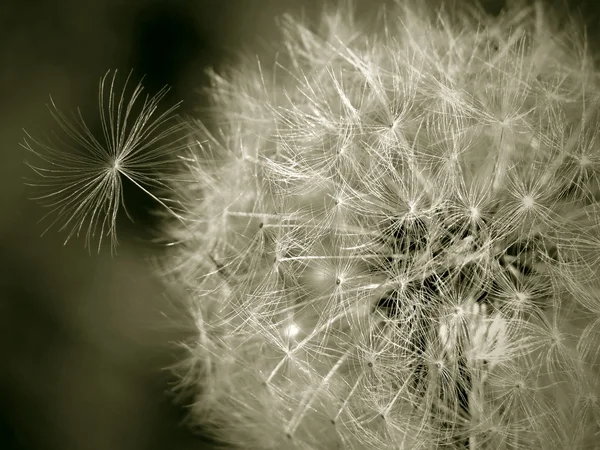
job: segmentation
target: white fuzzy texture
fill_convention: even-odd
[[[185,124],[174,120],[178,104],[162,111],[158,106],[169,89],[165,87],[153,95],[143,95],[143,86],[139,82],[132,90],[129,86],[131,71],[120,89],[116,70],[107,72],[99,81],[98,106],[100,132],[90,127],[79,110],[68,118],[52,100],[48,108],[60,129],[45,140],[38,140],[28,134],[21,145],[35,156],[35,163],[27,163],[37,176],[31,183],[40,192],[34,198],[50,210],[43,218],[51,221],[46,230],[55,225],[68,234],[64,244],[74,236],[84,235],[87,248],[96,245],[99,253],[104,237],[110,237],[111,252],[115,251],[118,243],[116,230],[118,213],[121,209],[129,216],[124,202],[123,181],[128,180],[177,218],[177,213],[156,195],[169,189],[163,180],[168,166],[174,164],[169,156],[180,152],[186,141],[183,131]]]
[[[475,9],[427,11],[397,5],[384,9],[369,27],[353,21],[349,5],[325,13],[318,30],[286,16],[281,22],[283,38],[275,65],[250,58],[225,75],[212,77],[217,130],[201,129],[184,162],[190,175],[177,186],[188,199],[186,228],[174,224],[169,233],[177,243],[173,273],[187,290],[198,331],[180,368],[181,386],[196,393],[189,420],[212,431],[221,442],[245,449],[327,450],[448,449],[596,449],[600,430],[598,365],[600,361],[599,221],[599,79],[582,34],[575,26],[555,27],[542,7],[516,8],[493,18]]]

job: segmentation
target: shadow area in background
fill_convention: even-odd
[[[158,223],[152,213],[156,205],[134,186],[125,185],[126,204],[136,223],[128,225],[125,216],[119,218],[123,245],[117,257],[88,255],[80,239],[73,239],[66,248],[60,245],[65,236],[54,229],[39,237],[45,226],[34,224],[45,212],[23,197],[17,211],[4,211],[0,244],[4,268],[0,275],[0,448],[19,450],[150,450],[211,448],[210,442],[180,426],[186,409],[175,404],[167,392],[173,379],[165,369],[177,356],[172,344],[185,337],[185,330],[164,330],[160,312],[169,308],[162,303],[161,287],[151,276],[151,264],[145,260],[151,230]],[[68,74],[72,97],[83,90],[79,82],[93,86],[108,68],[118,67],[123,74],[133,67],[135,74],[145,73],[146,92],[153,94],[166,84],[174,86],[164,104],[178,101],[187,90],[180,81],[188,70],[216,62],[219,56],[206,33],[194,24],[194,15],[172,1],[125,2],[110,1],[88,14],[85,7],[74,0],[24,2],[4,0],[0,6],[0,36],[0,49],[12,67],[0,68],[6,94],[2,115],[16,129],[2,138],[16,148],[6,155],[12,166],[23,169],[22,161],[28,157],[16,144],[21,127],[33,128],[26,106],[22,117],[10,109],[13,100],[45,112],[48,91],[39,105],[17,94],[29,92],[28,84],[36,77],[43,86],[49,69],[55,75]],[[92,119],[97,116],[96,92],[89,96],[71,99],[76,103],[62,111],[69,114],[79,105],[90,126],[99,127]],[[95,51],[116,36],[118,52],[100,54]],[[11,184],[24,181],[11,176],[0,179],[3,190],[22,192]],[[90,35],[96,31],[98,42],[88,48]],[[48,121],[48,131],[55,125]]]

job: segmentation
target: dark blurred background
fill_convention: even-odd
[[[167,105],[184,99],[183,112],[196,115],[195,108],[205,106],[204,96],[196,91],[206,85],[205,67],[220,65],[242,45],[252,46],[259,29],[264,39],[272,38],[273,17],[281,11],[299,9],[295,1],[133,0],[0,0],[0,133],[2,145],[0,192],[0,448],[31,450],[130,450],[197,449],[210,448],[209,442],[181,427],[185,408],[175,405],[167,393],[172,379],[166,368],[178,356],[174,343],[187,335],[172,299],[153,275],[148,259],[162,250],[149,243],[156,220],[151,213],[155,205],[135,189],[126,189],[127,204],[136,222],[119,220],[120,247],[115,258],[107,250],[90,256],[83,246],[83,241],[75,239],[63,246],[64,235],[52,230],[40,238],[44,226],[37,224],[45,209],[26,199],[32,192],[23,182],[23,177],[34,175],[22,162],[32,156],[18,145],[23,139],[23,129],[40,138],[56,127],[46,107],[50,94],[64,113],[79,107],[91,126],[97,126],[97,91],[99,78],[109,69],[118,68],[124,76],[133,67],[135,79],[145,74],[144,87],[152,94],[166,84],[173,86],[163,104]]]
[[[0,0],[0,133],[2,148],[0,195],[0,448],[31,450],[146,450],[211,448],[208,441],[181,426],[185,408],[175,405],[167,393],[172,379],[165,368],[178,357],[173,343],[186,337],[186,327],[173,324],[179,316],[174,301],[154,277],[148,259],[161,251],[149,242],[157,221],[151,213],[154,204],[136,190],[128,186],[125,197],[136,223],[119,220],[121,245],[115,258],[107,251],[90,256],[79,239],[62,246],[65,235],[52,230],[41,238],[42,226],[35,223],[43,216],[43,208],[26,199],[30,194],[22,178],[32,174],[22,162],[31,155],[19,146],[25,129],[34,136],[45,136],[54,125],[45,105],[51,95],[65,113],[79,107],[91,122],[97,115],[97,83],[109,68],[146,76],[144,86],[152,93],[166,84],[173,86],[164,104],[184,100],[183,113],[196,115],[206,102],[199,90],[206,84],[205,67],[221,65],[241,47],[261,49],[261,42],[275,39],[274,16],[304,7],[310,15],[321,2],[317,0],[45,0]],[[590,13],[594,2],[582,2],[593,28],[599,28]],[[358,0],[360,7],[367,8],[380,1]],[[500,2],[483,2],[491,10],[498,10]]]

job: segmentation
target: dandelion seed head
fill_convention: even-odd
[[[196,394],[189,420],[196,425],[210,425],[219,441],[246,449],[405,449],[490,450],[545,448],[577,448],[575,434],[596,435],[589,419],[598,413],[596,402],[584,401],[582,392],[596,392],[600,301],[597,287],[599,255],[597,137],[600,82],[587,45],[574,27],[555,24],[540,2],[530,7],[508,7],[496,16],[466,5],[429,11],[418,2],[397,2],[367,19],[354,19],[349,1],[324,11],[322,22],[314,24],[287,16],[279,21],[283,35],[274,61],[246,57],[220,75],[211,73],[214,127],[193,123],[197,137],[187,144],[177,169],[186,173],[170,180],[152,173],[167,149],[158,143],[172,134],[159,131],[168,116],[156,115],[157,99],[148,97],[137,120],[124,121],[130,105],[107,78],[101,84],[103,142],[95,140],[81,121],[74,125],[56,112],[69,137],[83,148],[81,161],[72,160],[50,145],[43,148],[59,161],[60,172],[38,170],[50,189],[51,208],[67,220],[66,229],[114,234],[123,178],[143,188],[164,188],[176,194],[177,202],[154,196],[178,218],[166,225],[174,262],[169,272],[187,294],[198,332],[185,343],[189,352],[180,384]],[[585,422],[571,415],[583,402],[591,408]]]

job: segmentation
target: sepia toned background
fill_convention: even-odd
[[[53,230],[41,237],[43,208],[27,199],[30,193],[23,178],[33,175],[23,162],[30,156],[20,145],[24,128],[35,137],[47,135],[54,124],[45,106],[51,95],[64,112],[80,107],[84,116],[95,120],[98,79],[110,68],[145,76],[145,87],[152,93],[166,84],[173,86],[166,103],[184,100],[183,113],[197,115],[206,102],[199,89],[207,83],[203,70],[210,65],[218,67],[243,46],[257,50],[276,37],[273,18],[285,11],[297,11],[303,7],[313,15],[319,0],[54,0],[1,0],[0,5],[0,130],[2,158],[0,172],[0,447],[10,449],[93,450],[211,449],[208,441],[181,426],[185,408],[175,405],[167,392],[173,380],[165,368],[177,358],[176,343],[187,336],[185,321],[169,294],[153,276],[150,262],[161,250],[149,242],[157,221],[151,213],[153,204],[135,189],[127,188],[126,199],[136,223],[119,220],[121,245],[115,258],[107,252],[89,255],[80,239],[63,246],[64,235]],[[570,7],[582,7],[591,29],[593,43],[600,42],[593,36],[599,28],[593,2],[578,2]],[[359,6],[366,9],[381,1],[361,0]],[[482,2],[491,10],[497,10],[501,1]]]
[[[22,127],[35,137],[45,137],[54,126],[46,105],[50,95],[65,114],[79,107],[92,127],[97,121],[97,91],[99,78],[109,69],[118,69],[124,74],[134,68],[134,79],[145,75],[144,86],[152,94],[166,84],[173,86],[164,105],[184,100],[183,113],[194,115],[206,103],[198,90],[206,84],[205,67],[221,65],[224,57],[258,40],[257,29],[268,40],[274,24],[273,17],[280,12],[296,8],[293,1],[185,1],[79,0],[35,1],[3,0],[0,4],[0,131],[2,151],[0,186],[0,447],[9,449],[96,450],[211,449],[208,441],[187,431],[181,424],[185,412],[167,393],[173,379],[166,368],[177,358],[176,342],[186,337],[185,320],[172,305],[174,301],[152,274],[150,258],[162,250],[149,244],[156,221],[151,212],[154,204],[130,186],[126,192],[127,204],[136,221],[119,220],[120,246],[116,258],[105,252],[90,255],[83,247],[83,240],[73,240],[63,247],[65,235],[52,230],[40,238],[45,226],[37,224],[45,209],[27,199],[32,193],[22,179],[34,175],[23,163],[32,156],[19,146],[24,136]]]

